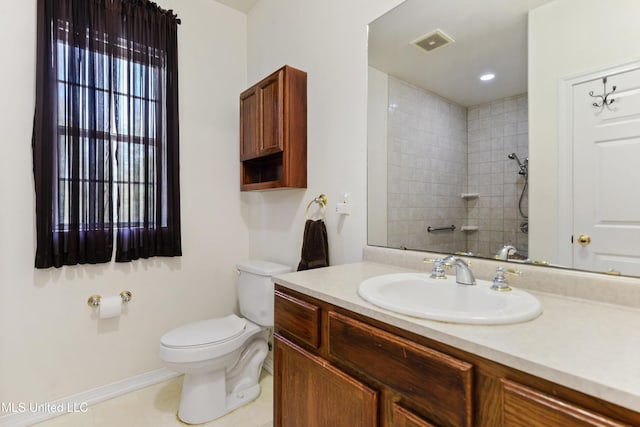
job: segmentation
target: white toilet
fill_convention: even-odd
[[[164,334],[161,338],[159,355],[165,366],[170,369],[185,374],[178,416],[182,421],[191,424],[203,423],[222,416],[234,409],[255,399],[260,393],[259,378],[263,362],[268,353],[268,327],[273,326],[274,316],[273,288],[272,276],[291,271],[291,267],[264,261],[248,261],[236,265],[240,273],[237,282],[240,312],[246,319],[232,314],[225,317],[198,321],[176,328]]]

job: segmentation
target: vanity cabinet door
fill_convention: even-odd
[[[362,383],[334,367],[325,360],[314,355],[299,347],[277,334],[274,339],[275,343],[274,354],[274,426],[279,427],[338,427],[343,426],[378,427],[378,393]]]
[[[394,402],[392,410],[392,427],[438,427],[430,423],[408,410]]]
[[[617,421],[600,414],[515,382],[507,380],[502,380],[503,388],[503,426],[508,427],[547,427],[551,426],[574,427],[587,427],[591,426],[606,427],[630,427],[629,425]]]

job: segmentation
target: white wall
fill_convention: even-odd
[[[637,18],[640,14],[640,3],[636,0],[558,0],[531,11],[529,19],[529,55],[530,175],[530,258],[553,261],[557,258],[558,237],[557,233],[558,215],[569,215],[569,212],[558,212],[557,200],[558,162],[558,114],[558,88],[560,79],[581,72],[594,71],[617,64],[623,64],[640,59],[640,26]]]
[[[2,132],[0,148],[0,402],[45,402],[160,368],[157,352],[160,336],[165,330],[191,320],[229,313],[235,309],[235,263],[248,256],[247,206],[239,194],[238,129],[238,95],[246,85],[246,15],[210,0],[159,0],[162,7],[175,10],[182,20],[179,30],[181,165],[183,256],[175,259],[155,259],[124,264],[66,267],[59,269],[37,270],[33,268],[35,247],[34,198],[31,155],[31,136],[35,83],[36,0],[0,3],[0,36],[4,58],[0,73],[0,128]],[[91,294],[114,295],[125,289],[134,292],[127,313],[119,319],[96,321],[85,301]]]
[[[308,0],[270,0],[259,2],[248,15],[248,83],[252,84],[266,76],[285,63],[308,72],[308,188],[304,190],[283,190],[243,195],[250,206],[250,252],[253,257],[270,259],[296,266],[300,257],[301,241],[307,203],[322,192],[328,195],[327,223],[331,264],[361,261],[363,247],[366,243],[366,188],[367,40],[367,23],[401,2],[398,0],[329,0],[320,2]],[[335,205],[346,191],[352,194],[353,214],[347,217],[339,217],[335,212]]]

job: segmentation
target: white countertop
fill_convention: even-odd
[[[395,313],[372,305],[358,296],[357,291],[360,282],[370,277],[384,274],[413,271],[394,266],[362,262],[278,275],[275,280],[278,284],[352,311],[477,355],[636,411],[640,411],[640,309],[528,290],[542,302],[543,314],[531,321],[510,325],[466,325],[425,320]]]

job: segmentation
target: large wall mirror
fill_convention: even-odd
[[[516,2],[453,0],[408,0],[369,24],[368,192],[368,241],[370,245],[502,259],[517,262],[538,262],[560,267],[640,276],[640,224],[640,193],[640,173],[629,159],[640,157],[640,107],[635,106],[640,76],[640,40],[640,28],[631,17],[640,16],[640,3],[635,0],[521,0]],[[597,134],[596,129],[638,120],[637,126],[623,135],[591,137],[593,164],[584,168],[585,139]],[[581,205],[578,183],[589,186],[589,206]],[[597,96],[613,89],[617,88],[610,98],[618,103],[599,105]],[[587,212],[593,212],[590,228],[584,225]]]

